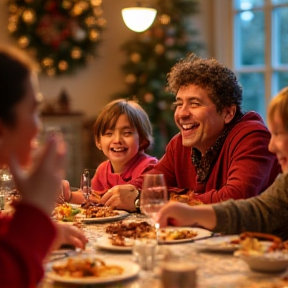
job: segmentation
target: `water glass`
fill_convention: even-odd
[[[133,255],[135,259],[136,262],[138,263],[142,270],[146,271],[153,272],[155,266],[157,250],[157,241],[156,239],[138,238],[140,239],[135,239],[133,247]]]
[[[195,264],[187,262],[188,261],[175,261],[171,262],[169,261],[162,264],[160,277],[161,281],[163,287],[168,288],[194,288],[196,287],[197,279],[197,268]]]
[[[166,203],[168,198],[167,195],[167,188],[164,176],[163,174],[144,174],[144,176],[141,193],[140,198],[140,206],[141,212],[149,216],[154,224],[155,218],[158,212]]]

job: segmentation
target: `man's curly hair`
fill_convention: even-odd
[[[215,105],[217,112],[221,112],[225,107],[229,107],[236,104],[237,112],[241,112],[242,94],[243,90],[234,73],[215,59],[211,58],[207,59],[201,58],[192,53],[185,58],[182,59],[172,67],[171,71],[167,75],[167,79],[168,83],[166,89],[169,92],[176,94],[181,86],[196,85],[208,91],[208,96]]]

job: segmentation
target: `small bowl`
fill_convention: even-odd
[[[288,254],[284,254],[280,252],[271,252],[273,253],[268,253],[261,255],[239,255],[239,257],[247,263],[251,270],[258,272],[273,273],[277,273],[285,271],[288,267]]]

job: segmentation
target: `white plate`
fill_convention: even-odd
[[[288,254],[284,254],[279,251],[275,252],[269,253],[259,256],[257,256],[239,255],[239,257],[247,263],[251,270],[258,272],[266,272],[271,273],[282,272],[288,268]]]
[[[81,219],[83,223],[89,224],[90,223],[97,223],[108,222],[113,221],[120,220],[128,216],[130,214],[126,211],[118,210],[114,210],[120,214],[117,215],[108,217],[86,218],[85,217]]]
[[[175,244],[189,242],[199,239],[205,238],[207,237],[211,237],[212,232],[208,230],[200,228],[180,227],[172,227],[174,228],[169,227],[165,229],[176,231],[183,230],[187,230],[197,232],[197,234],[195,237],[191,238],[175,240],[159,240],[160,245],[161,244]],[[110,235],[106,234],[97,240],[96,245],[100,248],[113,251],[132,251],[133,243],[133,239],[127,239],[129,246],[119,246],[113,245],[111,244],[111,240],[109,239]]]
[[[66,277],[58,275],[54,272],[52,270],[46,273],[46,277],[54,281],[60,282],[80,284],[96,284],[107,283],[124,280],[137,276],[140,270],[140,267],[135,263],[131,261],[125,260],[113,260],[101,259],[108,265],[115,265],[120,266],[124,270],[122,274],[121,275],[105,277],[95,277],[91,276],[91,277],[76,278]],[[68,258],[64,260],[58,261],[52,264],[57,264],[66,263],[66,262]],[[96,254],[94,257],[99,259]]]
[[[211,231],[202,228],[192,227],[194,228],[188,227],[167,227],[169,228],[165,228],[165,230],[178,231],[184,230],[193,231],[197,233],[196,237],[183,239],[169,240],[163,240],[159,239],[159,243],[168,244],[175,244],[189,242],[200,239],[211,237],[212,233]],[[160,230],[162,230],[161,228]]]
[[[102,249],[113,251],[119,251],[128,252],[132,251],[133,243],[134,245],[134,241],[135,240],[126,238],[129,244],[129,246],[122,246],[112,245],[111,240],[110,238],[109,240],[110,235],[106,235],[99,238],[98,238],[96,243],[97,247],[101,248]]]
[[[205,239],[195,242],[194,245],[195,248],[201,250],[213,251],[218,252],[233,252],[239,249],[241,245],[237,244],[231,244],[232,239],[233,240],[237,240],[239,239],[239,235],[228,235],[230,236],[226,236],[212,237],[208,239]]]

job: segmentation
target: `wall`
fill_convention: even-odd
[[[62,89],[65,89],[70,96],[72,109],[84,112],[87,117],[94,117],[103,106],[110,101],[110,96],[116,92],[124,88],[123,77],[120,67],[125,60],[120,50],[121,44],[134,33],[127,28],[122,20],[121,9],[131,4],[135,5],[135,1],[129,0],[103,0],[102,5],[104,13],[104,17],[107,21],[107,26],[103,36],[104,38],[99,50],[101,56],[84,68],[80,68],[75,75],[69,76],[63,76],[56,78],[50,78],[47,76],[40,76],[40,86],[43,94],[46,99],[50,100],[58,96]],[[199,37],[206,45],[207,56],[213,55],[213,46],[211,42],[213,31],[211,27],[213,23],[212,13],[214,0],[200,0],[200,13],[192,20],[200,31]],[[0,44],[12,44],[14,40],[9,37],[7,30],[7,7],[4,0],[0,0]]]

